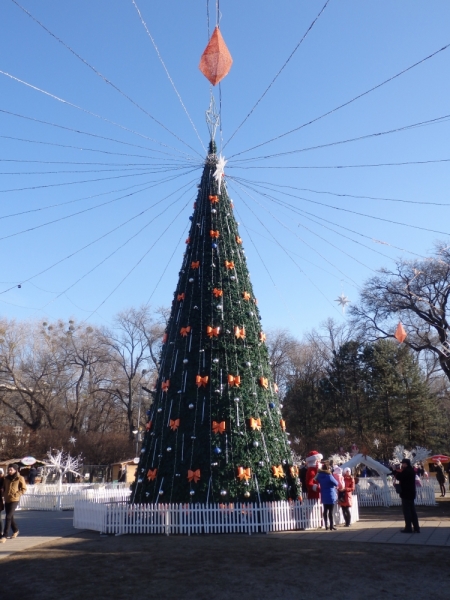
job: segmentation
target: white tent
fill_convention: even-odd
[[[374,470],[382,477],[390,474],[391,470],[372,458],[368,456],[361,454],[357,454],[345,463],[341,465],[342,469],[349,467],[351,470],[360,464],[363,464],[370,468]]]
[[[368,456],[359,453],[354,456],[348,461],[341,466],[342,469],[347,468],[353,469],[360,464],[363,464],[377,472],[382,479],[384,484],[382,492],[385,506],[390,506],[390,494],[387,479],[387,475],[391,474],[391,470],[372,458]],[[379,486],[375,486],[379,489]]]

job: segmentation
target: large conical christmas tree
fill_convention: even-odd
[[[134,503],[168,503],[284,500],[297,497],[298,480],[273,378],[257,303],[249,276],[245,254],[223,175],[223,159],[217,157],[215,143],[211,141],[191,221],[191,226],[163,344],[160,373],[154,402],[148,414],[148,421],[132,496]]]

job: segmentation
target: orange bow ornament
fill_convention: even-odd
[[[187,336],[190,332],[191,331],[191,327],[189,326],[185,326],[187,327],[183,327],[180,329],[180,333],[182,337],[187,337]]]
[[[200,469],[198,469],[194,471],[188,469],[188,473],[187,478],[189,482],[193,482],[196,483],[200,480],[201,474]]]
[[[236,387],[240,387],[241,379],[239,375],[237,376],[236,376],[229,374],[228,377],[228,385],[231,387],[235,386]]]
[[[180,424],[180,419],[176,419],[174,420],[170,419],[170,429],[171,427],[172,431],[176,431],[178,428]]]
[[[209,199],[211,203],[211,204],[215,204],[219,202],[219,199],[217,195],[211,195],[210,194]]]
[[[279,478],[284,477],[284,473],[282,465],[278,465],[280,466],[272,466],[272,473],[274,477]]]
[[[237,234],[236,236],[236,241],[238,244],[242,244],[242,240]]]
[[[212,424],[212,431],[217,434],[217,433],[222,434],[224,433],[226,429],[226,425],[225,421],[220,422],[213,421]]]
[[[185,300],[185,293],[182,293],[177,295],[177,301],[181,301]]]
[[[208,326],[207,325],[206,331],[209,338],[218,337],[220,332],[220,327],[212,328],[214,327]]]
[[[164,345],[167,341],[168,337],[167,333],[164,333],[162,340],[162,342]]]
[[[167,392],[169,388],[170,384],[170,380],[165,380],[167,381],[163,381],[161,385],[161,388],[163,392]]]
[[[263,377],[260,377],[259,380],[259,384],[262,388],[267,389],[269,384],[268,379]]]
[[[279,389],[278,385],[275,382],[273,385],[274,392],[277,393],[278,393]]]
[[[240,328],[237,325],[234,329],[234,334],[237,339],[245,339],[246,336],[245,329],[244,327]]]
[[[191,268],[194,269],[198,269],[200,265],[200,261],[192,261],[191,264]]]
[[[249,420],[249,425],[252,430],[261,430],[261,420],[260,418],[256,418],[256,419],[251,417]]]
[[[294,465],[295,466],[291,466],[289,469],[291,476],[295,478],[298,477],[299,473],[299,471],[298,467]]]
[[[245,480],[249,480],[251,477],[251,468],[248,468],[238,467],[237,472],[237,476],[241,481]]]
[[[219,238],[220,234],[219,230],[210,230],[210,237],[215,239]]]
[[[250,296],[251,297],[249,293],[245,291],[243,293],[242,291],[242,296],[245,301],[246,301],[250,300]]]
[[[147,422],[146,427],[146,431],[149,431],[150,430],[152,425],[152,421],[151,420]]]
[[[235,265],[233,261],[229,261],[225,260],[224,263],[226,268],[229,269],[234,269],[235,267]]]
[[[220,289],[214,288],[213,290],[213,294],[216,298],[224,296],[223,295],[223,291]]]
[[[261,342],[265,342],[266,340],[266,335],[265,333],[261,331],[259,334],[259,339]]]
[[[188,237],[185,241],[186,244],[190,244],[190,237]]]
[[[199,388],[202,387],[206,387],[206,384],[207,386],[209,380],[209,376],[206,376],[202,377],[199,375],[197,375],[196,378],[196,384]]]
[[[153,469],[149,469],[147,473],[147,479],[150,481],[152,481],[156,479],[157,475],[157,468]]]
[[[284,420],[282,418],[280,421],[280,425],[283,431],[287,430],[286,429],[286,424]]]

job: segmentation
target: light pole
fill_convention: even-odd
[[[136,457],[138,456],[140,437],[140,417],[141,413],[142,393],[142,385],[140,384],[139,396],[138,411],[137,425],[136,438]],[[147,373],[147,369],[143,369],[142,372],[142,376],[143,376]]]

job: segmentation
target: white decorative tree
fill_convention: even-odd
[[[63,452],[63,450],[59,450],[53,455],[51,451],[47,452],[47,462],[44,464],[47,469],[56,471],[59,475],[58,485],[59,483],[59,490],[62,490],[62,485],[64,477],[69,472],[81,477],[81,475],[78,470],[82,463],[82,458],[80,454],[78,457],[73,457],[68,453]]]

